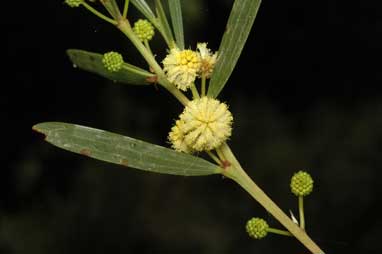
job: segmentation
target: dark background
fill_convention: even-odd
[[[272,227],[281,226],[233,182],[218,176],[192,178],[150,174],[86,158],[58,149],[44,142],[42,137],[31,130],[31,125],[45,121],[71,122],[108,130],[166,146],[167,133],[182,108],[166,91],[152,87],[138,87],[116,84],[94,75],[74,69],[65,54],[66,48],[79,48],[102,53],[113,49],[123,53],[125,60],[145,68],[145,65],[127,39],[115,29],[86,12],[84,8],[71,9],[58,1],[8,1],[2,4],[2,90],[0,99],[2,116],[0,199],[0,253],[93,253],[308,253],[295,239],[272,235],[258,242],[249,238],[244,229],[245,221],[254,216],[266,218]],[[382,13],[379,1],[280,1],[264,1],[237,67],[220,97],[230,105],[235,118],[233,135],[230,141],[231,146],[250,175],[286,212],[290,209],[297,213],[296,200],[288,188],[290,176],[300,169],[308,170],[315,179],[315,191],[306,200],[307,231],[327,253],[381,253],[381,194],[382,98],[380,60],[382,45]],[[211,48],[216,51],[233,1],[193,1],[183,1],[187,45],[194,48],[197,41],[208,41]],[[157,35],[152,47],[161,60],[165,54],[163,43]],[[131,7],[131,20],[142,17]]]

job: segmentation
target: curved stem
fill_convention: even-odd
[[[304,207],[303,196],[299,196],[298,199],[299,213],[300,227],[305,230],[305,222],[304,211]]]
[[[158,83],[162,85],[165,88],[179,100],[183,105],[187,105],[189,101],[187,97],[174,86],[166,77],[164,72],[157,62],[154,57],[145,46],[134,33],[127,19],[121,17],[118,21],[117,27],[127,36],[141,54],[146,61],[154,71],[158,77]]]
[[[323,254],[324,252],[316,244],[306,233],[306,232],[297,225],[275,204],[264,192],[261,188],[254,183],[252,179],[248,176],[239,163],[227,144],[225,143],[220,148],[229,163],[223,174],[232,179],[238,183],[242,187],[258,202],[275,218],[295,237],[308,249],[314,254]]]
[[[117,25],[117,22],[114,20],[106,16],[88,4],[84,1],[83,0],[82,4],[85,8],[98,17],[114,25]]]

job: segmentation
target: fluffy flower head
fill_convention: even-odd
[[[189,153],[195,151],[209,151],[218,147],[230,137],[232,130],[232,122],[233,118],[231,113],[229,112],[226,104],[222,103],[215,99],[207,97],[202,97],[201,99],[197,99],[192,101],[187,105],[169,134],[169,139],[172,145],[175,150]]]
[[[210,78],[211,75],[213,70],[216,63],[217,57],[217,53],[216,51],[213,55],[210,50],[210,49],[207,48],[207,43],[198,43],[197,46],[197,48],[200,54],[201,63],[199,73],[199,75],[204,75],[206,78]]]
[[[196,52],[188,49],[186,50],[180,50],[177,48],[173,48],[163,61],[164,69],[168,78],[170,82],[174,83],[179,89],[185,91],[189,88],[196,78],[201,64],[200,59],[200,55]]]
[[[168,138],[172,144],[172,146],[175,150],[180,152],[191,153],[192,151],[185,141],[185,135],[183,131],[184,122],[180,120],[177,120],[175,125],[172,128],[169,134]]]

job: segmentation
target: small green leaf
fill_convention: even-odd
[[[235,0],[230,15],[218,52],[218,61],[214,69],[209,85],[208,96],[216,98],[227,82],[236,64],[244,46],[258,11],[261,1],[262,0]]]
[[[159,26],[158,30],[161,30],[161,32],[165,39],[167,44],[168,44],[170,48],[175,43],[173,37],[173,36],[170,25],[169,25],[165,11],[161,2],[161,0],[155,0],[155,6],[156,10],[157,18],[159,22]]]
[[[152,22],[155,18],[155,16],[150,7],[146,2],[145,0],[130,0],[133,5],[148,19],[151,21],[149,22],[155,23],[153,22]]]
[[[56,122],[45,122],[33,126],[33,130],[42,133],[46,136],[46,141],[56,146],[69,151],[100,160],[121,165],[152,172],[176,175],[193,176],[197,176],[217,174],[222,172],[221,168],[203,159],[191,155],[178,152],[171,149],[152,144],[117,134],[101,130],[73,124]]]
[[[168,3],[173,27],[177,45],[182,51],[184,48],[184,35],[183,26],[182,13],[180,0],[168,0]]]
[[[99,75],[114,81],[131,84],[138,85],[147,85],[155,79],[155,75],[140,68],[130,64],[126,63],[123,64],[122,69],[116,72],[112,72],[107,70],[102,62],[103,55],[101,54],[75,49],[68,49],[67,53],[70,59],[76,67]]]

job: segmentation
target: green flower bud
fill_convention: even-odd
[[[65,2],[68,6],[73,7],[79,7],[83,2],[83,0],[65,0]]]
[[[303,171],[299,171],[292,176],[290,185],[292,193],[296,195],[297,196],[304,196],[308,195],[312,192],[313,188],[313,184],[314,182],[312,178],[307,172]]]
[[[255,239],[259,239],[263,238],[267,235],[269,227],[269,226],[265,220],[260,218],[253,218],[249,220],[246,225],[246,230],[249,236],[255,238]]]
[[[141,41],[143,41],[147,40],[147,41],[151,40],[154,35],[154,28],[151,23],[148,20],[140,19],[138,21],[134,23],[133,31],[138,37]]]
[[[124,63],[122,55],[117,52],[110,51],[112,52],[105,53],[103,56],[103,57],[102,61],[106,69],[111,72],[115,72],[119,71],[122,67],[123,63]]]

